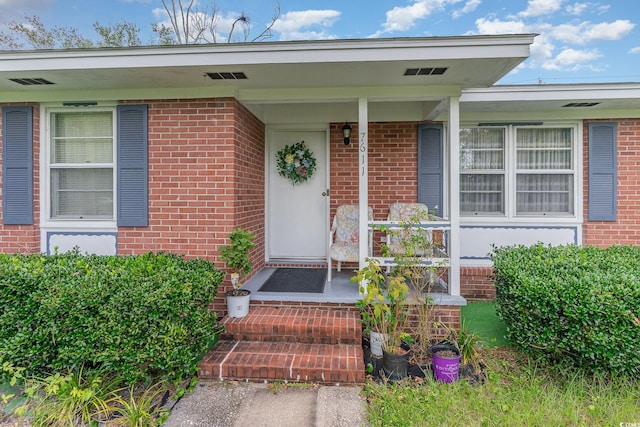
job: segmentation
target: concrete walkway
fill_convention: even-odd
[[[308,426],[327,427],[345,427],[366,426],[366,403],[360,395],[361,389],[357,387],[345,387],[302,385],[282,386],[271,389],[266,384],[242,383],[199,382],[193,392],[186,395],[175,405],[170,416],[163,426],[170,427],[198,426],[203,427],[266,427],[270,426],[287,427],[304,427]]]

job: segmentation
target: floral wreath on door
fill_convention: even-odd
[[[316,169],[316,160],[313,155],[313,152],[306,147],[305,142],[302,141],[291,145],[286,145],[276,153],[276,164],[279,175],[291,181],[293,185],[305,182],[312,177]]]

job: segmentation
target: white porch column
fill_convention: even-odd
[[[359,200],[359,269],[365,266],[365,259],[368,255],[368,154],[368,102],[367,98],[360,98],[358,105],[358,134],[354,142],[358,144],[358,153]]]
[[[448,125],[448,133],[450,149],[449,166],[450,175],[449,180],[449,212],[451,231],[450,229],[449,254],[450,260],[449,283],[450,292],[451,296],[460,296],[460,186],[459,161],[460,153],[459,140],[460,122],[459,97],[449,97]]]

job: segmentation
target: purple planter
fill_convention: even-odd
[[[436,380],[441,382],[450,383],[458,380],[458,374],[460,359],[460,352],[455,346],[448,344],[436,344],[431,349],[434,375]],[[452,352],[456,355],[452,357],[446,357],[439,353],[445,351]]]

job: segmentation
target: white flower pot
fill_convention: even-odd
[[[238,318],[244,317],[248,314],[251,296],[250,291],[246,290],[241,290],[247,295],[240,295],[238,296],[226,294],[227,308],[227,313],[229,317]]]
[[[370,348],[372,355],[379,357],[383,355],[382,347],[382,343],[385,335],[377,332],[371,331],[370,334]]]

